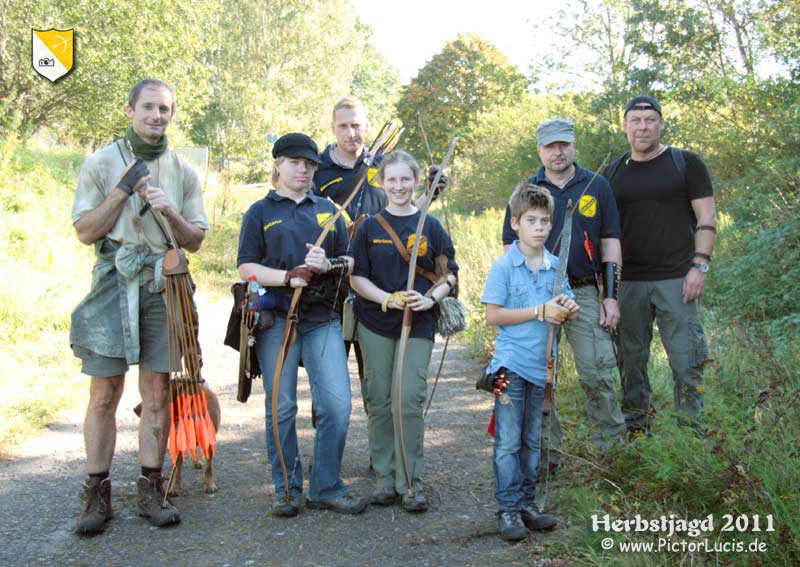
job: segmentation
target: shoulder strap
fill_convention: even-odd
[[[681,177],[685,179],[686,173],[686,162],[685,157],[682,150],[674,147],[670,147],[670,151],[673,162],[677,170]]]
[[[374,217],[389,235],[401,256],[407,264],[410,262],[410,255],[408,251],[402,243],[399,237],[385,218],[379,213],[374,216]],[[436,275],[423,269],[417,265],[415,269],[416,273],[435,283],[438,281]]]
[[[624,155],[610,163],[602,173],[603,175],[610,184],[612,180],[616,174],[623,161],[628,158],[629,154],[627,151]]]

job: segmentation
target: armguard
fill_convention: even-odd
[[[336,257],[328,259],[330,263],[330,268],[326,274],[346,275],[348,267],[347,259],[344,257]]]
[[[614,262],[603,262],[602,267],[603,287],[604,291],[603,295],[603,299],[611,298],[617,300],[619,297],[619,288],[621,273],[619,266]]]

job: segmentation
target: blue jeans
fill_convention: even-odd
[[[296,429],[298,365],[301,357],[309,378],[311,393],[316,415],[316,431],[314,443],[312,469],[309,481],[308,498],[315,501],[335,499],[348,494],[339,475],[349,424],[351,409],[350,377],[348,372],[340,322],[336,319],[305,333],[299,332],[285,360],[280,379],[278,403],[278,426],[282,449],[288,472],[290,495],[302,495],[303,480]],[[276,317],[275,325],[257,334],[257,351],[263,377],[266,414],[266,442],[275,494],[284,494],[284,482],[280,462],[274,440],[271,403],[273,375],[279,352],[286,320]]]
[[[540,458],[542,411],[544,396],[544,389],[527,381],[514,372],[508,371],[507,376],[510,382],[504,392],[508,397],[508,403],[503,403],[502,398],[495,398],[495,431],[493,462],[495,486],[495,497],[499,511],[519,511],[523,504],[533,502],[536,490],[537,474]]]

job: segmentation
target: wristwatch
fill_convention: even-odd
[[[696,263],[692,262],[692,267],[698,269],[701,273],[706,273],[710,271],[710,265],[707,263]]]

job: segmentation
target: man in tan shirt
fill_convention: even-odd
[[[90,376],[90,398],[84,424],[88,479],[83,486],[84,505],[75,529],[80,534],[101,533],[112,514],[109,472],[116,442],[116,410],[124,388],[125,375],[131,364],[139,364],[139,388],[143,402],[139,433],[139,460],[143,471],[137,482],[139,514],[158,527],[180,522],[178,511],[164,496],[161,472],[170,425],[169,406],[169,373],[172,369],[167,356],[166,316],[161,259],[168,247],[166,238],[154,216],[163,214],[175,237],[175,244],[193,253],[199,249],[208,227],[199,180],[194,170],[168,147],[165,131],[175,112],[175,94],[169,85],[157,79],[144,79],[131,88],[125,111],[131,122],[124,137],[92,154],[81,167],[71,216],[80,242],[95,245],[96,260],[90,292],[73,312],[70,342],[76,356],[82,359],[82,372]]]

